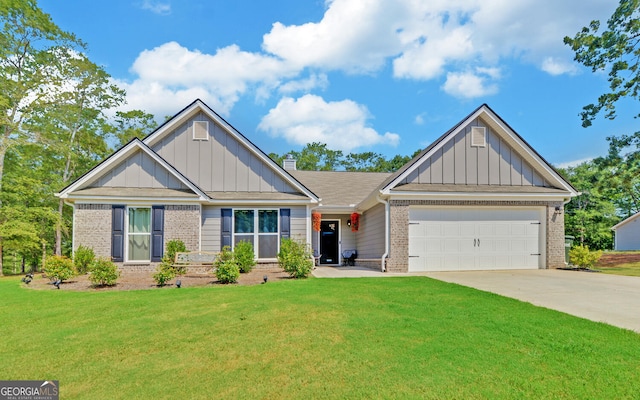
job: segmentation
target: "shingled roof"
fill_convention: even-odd
[[[308,188],[314,193],[321,198],[321,204],[325,206],[348,207],[353,207],[363,200],[386,179],[390,176],[390,173],[362,172],[336,171],[313,171],[287,170],[290,174]]]

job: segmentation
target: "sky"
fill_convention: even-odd
[[[39,0],[38,5],[62,29],[75,34],[87,44],[89,59],[105,68],[116,83],[127,92],[127,103],[120,110],[140,109],[155,115],[159,122],[178,112],[199,97],[267,154],[299,150],[308,142],[326,143],[329,149],[358,153],[372,151],[390,158],[396,155],[409,155],[425,147],[485,102],[549,162],[561,167],[607,154],[607,136],[636,132],[638,123],[633,117],[636,105],[630,101],[621,103],[619,115],[613,122],[600,116],[590,128],[582,128],[579,112],[608,89],[606,73],[594,72],[573,61],[573,51],[563,43],[564,36],[573,36],[593,19],[606,21],[618,4],[610,0],[179,0]]]

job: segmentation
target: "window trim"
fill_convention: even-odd
[[[280,208],[262,208],[245,207],[241,208],[233,208],[231,218],[231,244],[232,250],[235,246],[236,240],[236,236],[253,236],[253,248],[256,259],[260,260],[271,261],[277,259],[277,255],[280,249],[281,220],[280,215]],[[253,232],[249,233],[236,233],[235,224],[235,219],[236,211],[254,211],[253,220]],[[259,258],[259,240],[260,236],[277,236],[277,241],[276,254],[274,257],[264,258]],[[275,232],[259,232],[260,223],[259,219],[260,211],[272,211],[276,213],[276,220],[277,228]]]
[[[124,225],[124,238],[125,236],[124,245],[124,262],[129,263],[150,263],[151,261],[152,234],[153,214],[152,206],[142,205],[136,205],[134,206],[126,206],[125,218]],[[150,218],[149,219],[149,232],[145,233],[131,233],[129,227],[129,211],[132,209],[148,209]],[[148,258],[143,260],[131,260],[129,253],[129,239],[131,235],[148,236],[149,240],[149,251]]]

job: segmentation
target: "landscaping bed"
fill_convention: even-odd
[[[123,271],[117,281],[116,285],[104,287],[93,287],[87,274],[74,277],[67,281],[62,282],[60,286],[60,290],[73,290],[77,291],[92,290],[106,291],[115,290],[130,290],[151,289],[176,288],[175,284],[176,279],[171,280],[168,284],[162,287],[158,287],[153,278],[153,272],[135,272]],[[264,276],[267,276],[268,282],[278,281],[284,279],[290,279],[289,275],[280,268],[271,268],[267,269],[259,268],[247,273],[240,274],[238,281],[235,285],[254,285],[264,283]],[[208,274],[189,274],[176,278],[181,280],[182,287],[204,286],[211,285],[220,285],[213,273]],[[48,279],[41,274],[37,274],[34,279],[28,286],[37,289],[55,289]]]

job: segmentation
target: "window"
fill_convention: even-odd
[[[278,210],[252,209],[238,209],[234,211],[233,221],[234,225],[233,230],[233,244],[243,241],[248,241],[253,245],[256,256],[261,259],[272,259],[277,257],[279,242],[279,225]]]
[[[127,240],[127,261],[150,261],[151,233],[151,208],[145,207],[128,207]]]

